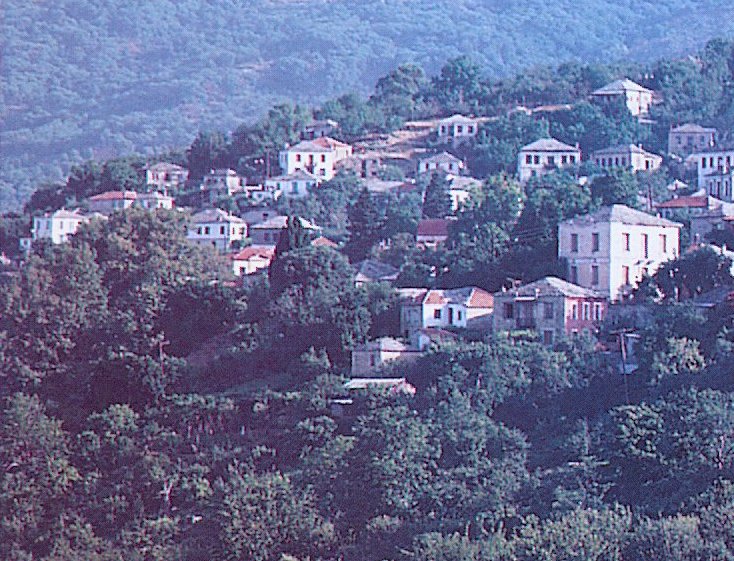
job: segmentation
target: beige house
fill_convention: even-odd
[[[463,171],[465,167],[464,162],[458,158],[446,152],[442,152],[419,160],[418,169],[419,174],[441,171],[449,174],[460,175]]]
[[[590,160],[603,169],[623,168],[630,169],[634,172],[647,171],[653,171],[659,169],[662,164],[662,157],[656,154],[645,151],[641,145],[630,144],[607,148],[595,151],[591,155]]]
[[[581,163],[581,153],[578,146],[571,146],[552,138],[547,138],[538,140],[523,147],[518,154],[517,173],[519,180],[524,183],[532,178],[561,168],[572,167]]]
[[[192,219],[186,238],[193,243],[200,245],[212,246],[221,252],[226,252],[244,242],[247,237],[247,225],[244,220],[219,209],[208,209],[195,214]]]
[[[448,327],[478,329],[488,328],[493,307],[493,298],[491,294],[477,287],[465,287],[454,289],[401,288],[397,290],[402,299],[401,307],[400,328],[403,335],[410,338],[416,330],[427,328],[444,328]]]
[[[322,180],[318,176],[303,170],[298,170],[290,174],[278,176],[266,179],[264,184],[266,189],[278,194],[287,198],[303,198],[309,195],[311,190],[319,186]]]
[[[559,224],[558,237],[558,256],[568,262],[568,281],[601,293],[612,301],[620,299],[629,293],[645,274],[653,275],[661,264],[678,256],[681,224],[621,205],[613,205],[602,208],[595,212],[570,219]]]
[[[166,193],[173,189],[176,189],[183,186],[187,180],[189,173],[187,169],[172,163],[160,162],[146,167],[146,185],[151,186]]]
[[[617,80],[594,91],[591,95],[592,99],[600,103],[609,103],[620,98],[623,99],[630,113],[634,116],[642,116],[647,115],[652,104],[653,95],[652,91],[626,78],[625,79]]]
[[[555,277],[546,277],[537,281],[515,288],[494,293],[493,331],[498,332],[525,329],[537,332],[544,343],[549,345],[564,337],[586,332],[593,332],[606,314],[607,300],[605,296],[593,290],[576,285]]]
[[[703,151],[716,145],[718,134],[716,128],[705,127],[691,123],[687,123],[677,126],[671,126],[668,136],[668,153],[683,156]]]
[[[310,140],[304,140],[293,146],[279,152],[279,163],[284,175],[289,175],[299,171],[305,171],[318,177],[325,182],[332,179],[336,173],[336,163],[351,156],[353,151],[351,146],[325,136]]]
[[[244,276],[252,274],[258,271],[269,267],[272,260],[274,258],[275,250],[274,246],[260,246],[252,245],[230,255],[229,258],[232,264],[234,276]]]
[[[457,145],[471,140],[475,138],[478,132],[478,120],[458,114],[455,114],[447,118],[441,119],[438,123],[436,131],[438,142]]]

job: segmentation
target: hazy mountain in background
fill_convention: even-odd
[[[435,73],[449,58],[466,53],[486,68],[488,76],[508,75],[526,67],[578,60],[604,62],[644,60],[693,52],[711,38],[734,32],[734,6],[727,0],[608,1],[596,0],[517,1],[497,0],[248,0],[5,0],[2,36],[4,40],[0,110],[3,119],[0,152],[0,210],[19,206],[40,181],[59,178],[78,160],[134,152],[149,153],[189,143],[198,129],[230,129],[261,114],[271,103],[284,99],[312,103],[349,91],[368,91],[376,79],[400,63],[414,62]]]

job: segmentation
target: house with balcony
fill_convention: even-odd
[[[596,103],[607,104],[618,100],[622,100],[631,114],[637,117],[645,116],[648,114],[653,101],[653,91],[626,78],[614,81],[592,92],[591,97]]]
[[[722,190],[724,179],[730,179],[729,175],[734,161],[734,148],[714,148],[695,153],[689,157],[695,160],[697,171],[697,187],[700,189],[706,189],[713,196],[723,199],[723,197],[713,193]],[[731,183],[729,183],[729,190],[730,191]]]
[[[706,127],[691,123],[687,123],[677,126],[671,126],[668,135],[668,153],[682,156],[686,156],[695,153],[701,152],[714,147],[717,143],[718,132],[716,128]]]
[[[606,148],[592,152],[590,158],[597,166],[603,169],[610,169],[619,168],[626,169],[636,172],[647,172],[656,170],[660,168],[662,164],[662,157],[656,154],[644,150],[641,145],[628,144],[624,145]]]
[[[428,328],[448,328],[489,329],[491,322],[490,318],[493,308],[493,298],[491,294],[477,287],[464,287],[455,289],[402,288],[397,290],[401,300],[400,331],[406,337],[410,337],[418,330]]]
[[[183,187],[188,179],[189,171],[185,168],[175,164],[164,162],[160,162],[145,167],[145,179],[146,185],[164,193]]]
[[[310,140],[304,140],[279,152],[279,164],[284,175],[289,175],[299,171],[305,171],[325,181],[332,179],[336,173],[336,163],[352,156],[353,151],[351,146],[326,136]]]
[[[567,261],[567,277],[570,282],[601,293],[612,302],[626,297],[645,275],[653,275],[661,264],[680,255],[680,231],[682,224],[621,205],[610,205],[588,214],[574,217],[560,223],[558,229],[558,257]]]
[[[187,235],[187,239],[193,243],[213,247],[222,253],[230,251],[243,244],[247,236],[247,225],[243,219],[219,209],[207,209],[193,215]]]
[[[607,302],[606,296],[596,291],[576,285],[555,277],[549,276],[528,284],[494,293],[494,309],[492,323],[494,332],[529,330],[536,332],[544,344],[550,345],[563,338],[586,332],[593,333],[606,314]]]
[[[581,163],[581,152],[578,146],[572,146],[559,141],[553,138],[543,138],[522,147],[518,155],[517,174],[520,181],[524,183],[535,177],[563,168],[571,168]]]

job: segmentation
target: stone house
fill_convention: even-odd
[[[420,219],[417,226],[416,240],[416,244],[421,247],[435,248],[440,244],[444,243],[447,239],[449,234],[449,225],[452,220],[439,218]]]
[[[498,332],[525,329],[537,332],[544,344],[550,345],[562,338],[585,332],[594,332],[606,313],[607,301],[605,296],[593,290],[576,285],[555,277],[549,276],[528,284],[511,289],[496,292],[494,296],[493,331]]]
[[[322,180],[315,175],[304,170],[297,170],[290,174],[278,176],[266,179],[264,183],[266,188],[287,198],[303,198],[309,195],[311,190],[319,186]]]
[[[716,145],[718,133],[715,128],[705,127],[691,123],[687,123],[677,126],[671,126],[668,135],[668,153],[684,156],[710,149]]]
[[[145,179],[146,185],[151,186],[166,193],[170,191],[184,186],[188,179],[189,173],[187,169],[175,164],[164,162],[160,162],[151,165],[145,168],[146,179]]]
[[[623,168],[632,170],[633,172],[652,171],[659,169],[662,164],[662,157],[658,155],[644,150],[641,145],[629,144],[602,149],[592,152],[590,159],[599,167],[603,169]]]
[[[195,244],[211,246],[222,252],[227,252],[243,243],[247,237],[247,225],[245,221],[220,209],[208,209],[195,214],[191,220],[191,225],[188,230],[187,239]]]
[[[609,83],[591,93],[591,99],[599,103],[608,103],[618,99],[622,99],[630,113],[634,116],[640,117],[648,114],[653,100],[653,93],[652,91],[626,78]]]
[[[276,246],[282,232],[286,228],[288,217],[280,215],[278,215],[250,226],[250,235],[253,245],[265,245]],[[321,229],[305,219],[299,217],[302,227],[307,230],[314,236],[319,236]]]
[[[723,199],[726,198],[714,192],[721,192],[724,185],[724,181],[730,180],[731,171],[734,160],[734,148],[714,148],[696,153],[691,156],[696,161],[697,173],[697,185],[699,189],[707,189],[711,195]],[[729,181],[727,191],[731,194],[731,182]]]
[[[451,144],[455,146],[474,139],[478,132],[478,120],[458,114],[455,114],[451,116],[438,121],[436,132],[438,142],[441,143]]]

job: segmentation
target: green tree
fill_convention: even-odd
[[[441,173],[436,172],[431,175],[431,178],[426,188],[423,204],[423,216],[426,218],[444,218],[448,216],[452,213],[452,202],[449,190],[450,185],[445,175]]]
[[[187,152],[187,158],[189,173],[189,179],[192,181],[198,181],[212,169],[223,166],[227,151],[227,142],[223,134],[219,132],[199,132],[197,136],[192,143]]]
[[[380,210],[374,196],[364,187],[356,200],[348,209],[350,237],[345,250],[353,262],[362,260],[369,254],[372,248],[380,239],[384,222],[384,213]]]
[[[594,178],[591,184],[591,193],[593,198],[598,200],[600,205],[605,206],[616,204],[621,204],[634,208],[638,208],[638,198],[640,186],[634,174],[625,170],[614,170],[601,176]]]

